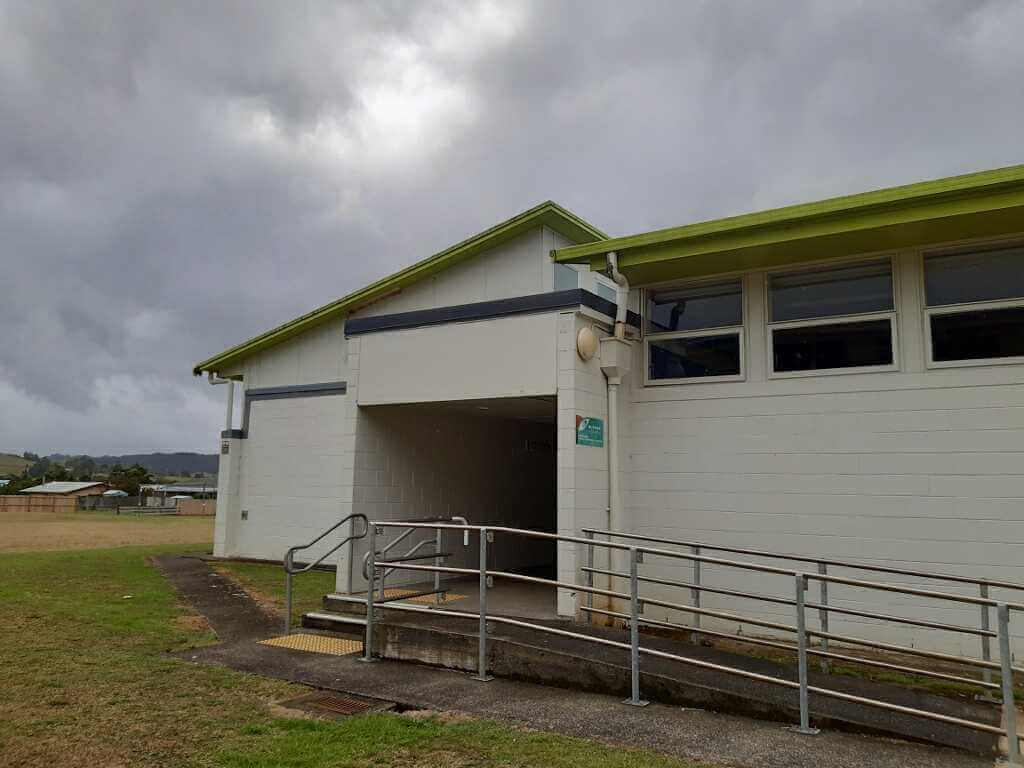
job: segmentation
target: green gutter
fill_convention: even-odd
[[[587,242],[606,239],[607,235],[553,201],[547,201],[539,205],[370,285],[196,364],[193,369],[194,376],[206,371],[221,372],[245,358],[279,343],[331,319],[347,313],[452,266],[536,227],[544,225],[577,242]]]
[[[643,282],[751,268],[912,245],[1002,234],[1024,230],[1024,165],[1004,168],[797,205],[559,249],[551,254],[557,262],[590,263],[592,269],[604,269],[606,252],[617,251],[620,267],[634,281]]]

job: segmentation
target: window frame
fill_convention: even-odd
[[[1024,297],[1008,299],[986,300],[929,306],[927,297],[926,278],[927,261],[930,256],[946,256],[978,252],[993,251],[1024,246],[1024,242],[1019,239],[976,242],[953,248],[925,250],[920,252],[920,267],[921,271],[920,290],[920,297],[923,314],[925,357],[926,369],[939,369],[1011,365],[1024,363],[1024,356],[943,361],[934,361],[931,317],[938,315],[964,314],[969,312],[1017,308],[1024,308]]]
[[[897,372],[901,370],[898,327],[900,289],[898,272],[893,254],[866,258],[862,256],[851,259],[840,259],[818,262],[812,265],[794,265],[782,269],[766,271],[764,282],[764,308],[767,376],[769,380],[852,374]],[[874,263],[888,263],[891,277],[892,309],[888,310],[773,322],[771,318],[773,308],[771,282],[774,276],[822,271],[848,266],[867,265]],[[776,371],[774,356],[774,331],[796,328],[845,324],[874,320],[889,320],[893,361],[889,364],[808,370],[804,371]]]
[[[747,377],[746,360],[747,356],[746,339],[746,324],[748,315],[746,282],[742,273],[731,275],[719,275],[708,279],[660,284],[656,287],[645,288],[641,290],[643,359],[644,386],[685,385],[708,383],[733,382],[745,381]],[[718,326],[687,331],[667,331],[652,333],[648,331],[648,293],[669,289],[685,289],[695,287],[738,282],[740,293],[741,316],[739,325]],[[705,338],[738,335],[739,355],[739,373],[717,376],[695,377],[663,378],[651,379],[650,374],[650,341],[656,341],[689,338]]]

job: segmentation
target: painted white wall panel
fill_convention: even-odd
[[[361,338],[359,405],[387,404],[555,394],[556,389],[556,314],[539,314],[370,334]]]
[[[254,388],[340,381],[346,380],[346,368],[347,342],[344,335],[344,320],[339,318],[329,321],[287,341],[270,348],[246,360],[241,370],[246,388]]]
[[[553,267],[545,247],[547,228],[539,227],[497,246],[489,251],[410,286],[359,311],[358,317],[371,316],[457,305],[542,293],[551,290],[551,272]]]

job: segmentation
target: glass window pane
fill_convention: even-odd
[[[712,285],[693,286],[674,289],[651,290],[647,292],[647,330],[651,333],[671,331],[685,331],[742,325],[742,289],[739,279]]]
[[[934,306],[983,301],[990,301],[1024,297],[1024,246],[983,252],[928,256],[925,261],[925,285],[927,305]]]
[[[772,276],[770,283],[772,321],[776,322],[837,316],[893,310],[893,287],[890,261]]]
[[[972,360],[1024,356],[1024,306],[1004,309],[975,311],[931,316],[932,352],[933,361]]]
[[[649,341],[649,376],[650,380],[740,375],[740,352],[739,333],[712,336]]]
[[[893,363],[892,337],[889,319],[778,329],[772,330],[774,372],[791,372],[871,366],[889,365]]]
[[[564,264],[554,264],[554,291],[572,290],[579,287],[579,273],[571,267]]]
[[[617,300],[617,293],[616,289],[600,281],[596,281],[597,295],[616,304]]]

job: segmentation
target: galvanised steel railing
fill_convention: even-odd
[[[284,621],[284,634],[290,634],[290,628],[292,608],[292,580],[294,575],[309,571],[350,541],[366,537],[369,527],[369,522],[366,515],[359,513],[354,513],[346,516],[333,525],[307,544],[294,546],[288,549],[283,558],[283,565],[285,572],[286,590],[286,601]],[[295,567],[293,558],[296,552],[310,548],[346,523],[355,520],[361,520],[363,524],[363,529],[361,533],[353,532],[336,544],[314,561],[299,568]]]
[[[579,537],[503,527],[462,526],[440,523],[373,521],[367,531],[369,550],[373,554],[366,600],[366,631],[363,661],[374,662],[374,590],[378,567],[478,577],[480,594],[478,613],[446,610],[446,615],[479,620],[477,680],[490,680],[487,663],[488,621],[630,651],[631,696],[625,703],[643,707],[640,688],[640,660],[642,656],[666,659],[695,667],[798,690],[800,722],[793,730],[807,735],[819,732],[810,727],[809,699],[812,694],[1006,737],[1009,765],[1020,766],[1020,756],[1013,682],[1013,672],[1024,673],[1024,668],[1013,666],[1010,648],[1010,611],[1024,612],[1024,604],[995,601],[985,596],[976,597],[789,569],[632,544],[596,540],[593,535]],[[999,638],[999,662],[950,655],[807,628],[806,613],[812,604],[832,610],[826,603],[808,604],[804,597],[811,581],[969,604],[996,611],[998,631],[987,635]],[[878,661],[884,668],[963,682],[1001,690],[1003,727],[810,685],[808,681],[808,657],[812,655],[860,663],[876,662],[823,650],[817,652],[808,647],[810,636],[966,665],[1000,673],[999,684]],[[793,577],[795,599],[770,598],[795,607],[795,626],[692,605],[642,597],[640,583],[654,583],[691,589],[694,585],[640,576],[639,568],[647,556],[683,560]],[[487,595],[495,577],[582,592],[590,602],[593,594],[628,602],[629,614],[587,606],[582,610],[629,620],[630,643],[618,641],[528,621],[487,614]],[[582,570],[590,583],[580,584],[488,569],[488,546],[496,535],[543,539],[605,549],[629,553],[629,574],[603,570],[614,577],[629,578],[630,593],[593,586],[593,555]],[[641,624],[729,637],[797,651],[798,681],[793,681],[642,646],[639,631]],[[454,529],[478,533],[480,553],[478,569],[422,565],[377,559],[376,537],[389,528],[411,527],[427,529]],[[732,635],[665,621],[650,620],[641,616],[645,604],[796,633],[796,648],[779,642]],[[388,602],[389,610],[436,615],[433,609]],[[871,614],[887,621],[921,626],[922,620],[889,615]],[[958,628],[976,635],[987,630]],[[899,573],[901,569],[883,569],[890,573]],[[729,595],[736,590],[715,590]],[[956,625],[942,625],[942,629],[954,629]],[[1000,587],[1016,588],[1001,582]]]
[[[941,582],[970,585],[978,590],[979,597],[988,600],[992,588],[1019,592],[1024,601],[1024,584],[886,566],[829,558],[818,558],[792,554],[785,554],[749,548],[728,547],[701,542],[590,528],[581,528],[584,537],[604,536],[608,540],[616,539],[688,547],[692,555],[693,569],[692,583],[644,579],[653,583],[689,588],[693,608],[701,608],[701,592],[720,594],[782,604],[795,605],[795,601],[732,590],[704,586],[701,582],[701,552],[706,551],[745,555],[813,565],[821,576],[828,576],[829,566],[878,574],[896,575]],[[823,634],[819,634],[822,652],[811,652],[823,658],[822,669],[828,671],[829,615],[833,613],[884,621],[891,616],[829,605],[828,580],[822,579],[819,583],[819,603],[807,603],[807,607],[818,611],[819,623]],[[990,604],[981,604],[980,609],[980,626],[976,629],[902,617],[902,623],[936,629],[977,635],[980,639],[982,660],[991,661],[991,642],[998,634],[991,629]],[[613,576],[612,572],[593,568],[593,547],[587,547],[587,565],[583,570],[592,583],[593,574],[598,573]],[[982,671],[986,687],[999,688],[992,683],[991,669],[987,668]],[[699,630],[701,614],[694,612],[693,617],[695,630]]]
[[[438,528],[435,532],[433,540],[425,539],[420,541],[402,555],[393,559],[400,561],[404,561],[412,558],[425,546],[433,544],[434,552],[423,556],[427,558],[433,557],[435,566],[440,566],[449,555],[442,552],[443,544],[443,529]],[[418,528],[410,527],[377,551],[376,555],[384,555],[415,532]],[[422,594],[435,594],[437,602],[440,603],[442,594],[440,572],[435,572],[433,590]],[[379,598],[383,601],[385,597],[385,580],[396,568],[392,567],[382,570],[379,589]],[[468,520],[460,515],[447,518],[417,521],[418,522],[440,522],[449,520],[464,527],[469,525]],[[367,551],[363,558],[362,572],[365,579],[369,579],[368,566],[371,551]],[[468,532],[464,532],[464,546],[468,546]]]

